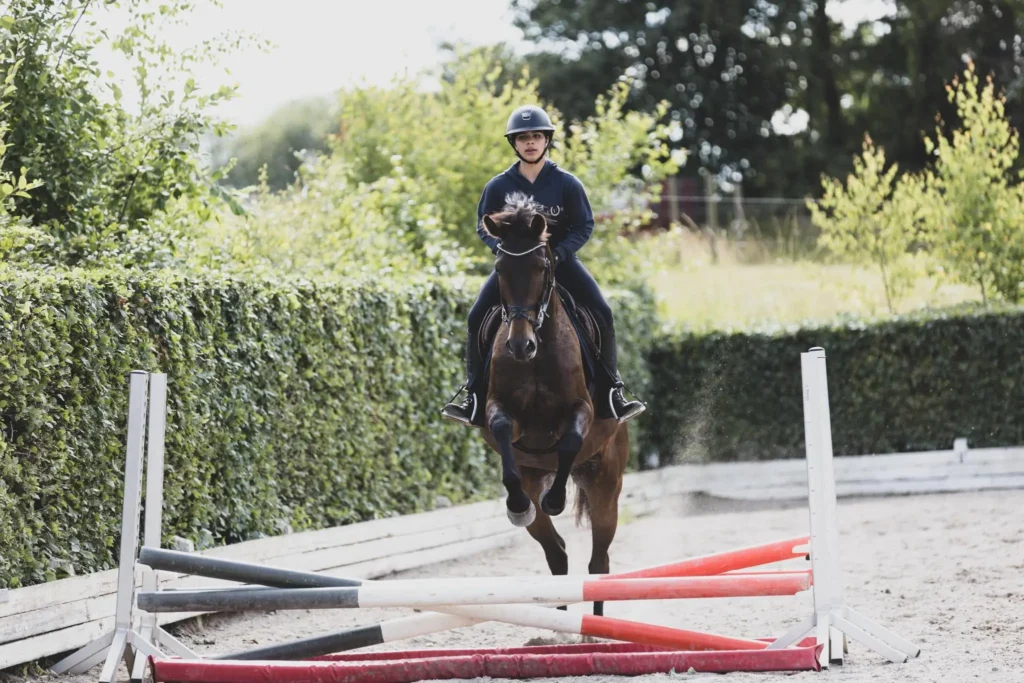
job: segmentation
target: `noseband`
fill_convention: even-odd
[[[541,328],[548,314],[548,309],[554,286],[553,268],[550,259],[545,255],[544,259],[545,269],[545,279],[544,288],[539,302],[529,306],[510,306],[502,302],[501,306],[503,323],[509,326],[514,319],[521,318],[527,320],[533,327],[536,332]],[[543,242],[527,250],[519,253],[510,252],[498,245],[498,250],[508,256],[519,257],[527,255],[547,245]],[[531,317],[530,313],[535,313],[537,317]]]

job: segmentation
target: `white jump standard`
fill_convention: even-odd
[[[810,522],[810,550],[814,580],[812,590],[814,601],[814,613],[770,645],[770,649],[786,648],[796,643],[813,631],[819,645],[824,645],[819,661],[824,669],[831,663],[842,664],[845,650],[845,634],[893,662],[902,663],[921,654],[919,647],[856,612],[844,603],[842,591],[831,425],[825,350],[819,346],[801,354],[802,393],[805,429],[805,447],[808,476],[808,495]]]
[[[129,380],[129,401],[122,520],[114,631],[107,633],[54,664],[50,669],[55,673],[81,674],[104,662],[99,679],[103,683],[113,682],[117,665],[123,658],[134,682],[143,680],[147,656],[162,656],[159,645],[181,657],[197,658],[196,654],[156,623],[155,614],[143,613],[138,624],[134,624],[132,616],[135,588],[135,574],[138,540],[143,458],[143,444],[147,443],[146,501],[144,540],[146,545],[159,545],[161,538],[167,374],[132,371]],[[143,589],[155,591],[158,585],[155,572],[144,572]],[[148,439],[146,438],[147,388],[148,392]]]

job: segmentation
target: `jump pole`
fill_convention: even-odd
[[[451,615],[468,618],[466,625],[482,621],[499,621],[515,625],[538,628],[573,634],[688,650],[762,650],[767,648],[768,643],[762,640],[745,639],[647,624],[600,616],[573,613],[534,605],[501,604],[488,606],[444,605],[443,609]],[[257,600],[255,594],[260,591],[270,591],[275,589],[243,588],[200,592],[215,596],[223,592],[249,591],[239,602],[252,606]],[[328,586],[334,581],[352,581],[313,573],[297,572],[304,575],[301,583],[307,586],[311,583]],[[356,629],[345,633],[357,638],[364,644],[385,641],[364,629]],[[278,652],[285,647],[291,647],[290,655],[295,656],[297,647],[305,649],[305,655],[309,657],[309,643],[293,643],[278,647]],[[179,593],[188,594],[191,601],[199,598],[195,591],[166,591],[155,595],[173,597]],[[410,624],[399,635],[407,638],[420,633],[413,632]],[[434,621],[421,618],[434,615],[417,615],[420,619],[419,624],[431,626]],[[145,599],[140,593],[140,609],[146,608],[153,596]],[[379,587],[382,582],[367,582],[366,587]],[[310,589],[296,588],[283,591],[294,593]],[[346,586],[336,590],[353,590]],[[807,579],[806,572],[799,577]],[[262,654],[266,658],[267,653],[265,648]]]
[[[794,595],[811,587],[810,571],[771,575],[622,579],[601,581],[581,580],[577,577],[496,577],[485,579],[450,579],[376,582],[359,587],[290,588],[233,588],[209,590],[140,592],[137,597],[139,608],[148,612],[275,611],[279,610],[395,607],[432,608],[448,606],[594,602],[600,601],[723,598],[732,597],[780,596]]]
[[[724,673],[736,671],[767,672],[776,671],[819,670],[814,646],[769,651],[693,652],[668,651],[640,646],[601,643],[511,648],[485,648],[462,650],[432,650],[384,652],[304,662],[265,662],[156,660],[153,664],[155,681],[222,683],[257,680],[278,683],[308,683],[312,681],[330,681],[340,683],[412,683],[423,680],[493,678],[515,679],[570,676],[610,675],[627,676],[688,671],[691,667],[699,672]]]
[[[702,556],[627,572],[601,576],[596,578],[642,578],[700,576],[723,574],[807,556],[810,536],[801,536],[709,555]]]
[[[446,613],[419,614],[385,621],[381,623],[223,655],[216,655],[213,659],[296,659],[314,657],[492,621],[480,607],[470,616],[465,616],[471,608],[445,607],[438,608]],[[381,582],[333,576],[157,548],[143,547],[138,562],[156,569],[242,583],[287,588],[293,587],[364,586],[377,585]],[[572,615],[536,607],[525,606],[513,611],[506,610],[502,616],[518,619],[517,625],[549,629],[569,633],[595,636],[607,633],[661,643],[684,643],[692,649],[697,646],[736,647],[738,640],[721,641],[713,634],[701,634],[712,639],[697,642],[697,632],[675,629],[650,631],[646,625],[622,620],[608,622],[602,617]],[[633,577],[680,575],[700,576],[707,571],[738,571],[754,566],[805,557],[809,537],[802,536],[617,574],[587,576],[591,580],[604,581]],[[744,572],[740,575],[778,575],[780,572],[758,573]],[[747,641],[746,647],[758,648],[763,646],[755,641]],[[531,581],[548,577],[530,577]]]
[[[810,533],[810,551],[814,581],[812,592],[814,607],[811,615],[770,645],[769,649],[786,648],[813,632],[818,644],[823,646],[819,659],[821,666],[826,669],[831,663],[842,664],[845,650],[845,634],[895,663],[902,663],[921,654],[919,647],[858,613],[846,605],[843,598],[840,568],[839,540],[829,399],[827,381],[826,354],[822,347],[814,347],[801,354],[802,395],[805,432],[805,449],[808,478],[808,498]]]

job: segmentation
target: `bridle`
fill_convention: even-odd
[[[522,318],[528,321],[533,327],[535,332],[540,330],[547,316],[551,297],[554,289],[554,278],[551,260],[545,253],[544,259],[545,269],[545,280],[543,292],[538,303],[527,306],[508,306],[503,301],[501,305],[502,321],[508,327],[514,319]],[[517,253],[511,252],[498,245],[497,249],[509,257],[520,257],[530,254],[536,250],[548,246],[544,241],[525,251]],[[531,317],[530,313],[535,313],[537,317]]]

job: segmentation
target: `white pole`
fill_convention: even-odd
[[[818,616],[817,635],[819,644],[832,639],[821,655],[833,663],[843,663],[844,645],[841,632],[829,628],[829,620],[819,618],[843,605],[840,574],[839,542],[830,413],[825,350],[816,346],[802,356],[804,413],[805,417],[805,447],[808,477],[812,567],[814,572],[814,596],[815,610]]]
[[[123,502],[121,540],[115,619],[115,638],[100,676],[101,683],[113,682],[118,662],[124,657],[130,672],[134,663],[124,656],[130,652],[127,641],[128,633],[132,627],[132,614],[135,583],[135,565],[138,543],[143,454],[143,446],[145,439],[146,393],[149,376],[145,371],[132,371],[130,381],[130,399],[126,450],[125,485]]]
[[[150,396],[146,467],[146,486],[144,536],[144,546],[157,547],[161,546],[162,502],[166,413],[166,374],[155,373],[150,376]],[[145,650],[147,645],[152,646],[158,639],[159,630],[155,613],[143,612],[141,617],[140,632],[130,639],[137,650]],[[142,587],[144,591],[157,591],[159,583],[158,571],[145,567],[142,576]],[[131,671],[130,681],[143,681],[148,656],[137,656]]]

